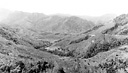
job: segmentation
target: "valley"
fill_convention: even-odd
[[[15,12],[9,13],[7,17],[0,21],[0,73],[127,73],[128,71],[128,45],[128,31],[127,33],[128,27],[128,14],[124,14],[116,17],[115,18],[111,17],[110,20],[105,18],[108,18],[106,17],[101,17],[105,19],[107,19],[106,20],[102,20],[102,23],[98,23],[94,22],[94,18],[92,21],[91,20],[76,16],[51,15],[46,15],[42,13],[30,13],[26,12],[17,11]],[[100,19],[101,18],[97,19],[99,21]]]

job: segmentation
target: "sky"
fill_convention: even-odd
[[[3,8],[8,9],[14,11],[19,10],[17,11],[32,12],[38,12],[46,14],[58,14],[58,13],[60,14],[64,14],[79,15],[97,16],[98,16],[106,14],[112,14],[110,13],[119,15],[121,14],[128,13],[128,0],[0,0],[0,8]]]

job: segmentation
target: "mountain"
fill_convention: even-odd
[[[128,48],[127,46],[128,38],[127,34],[124,35],[120,34],[115,34],[115,32],[124,31],[127,25],[127,14],[123,14],[125,15],[121,15],[113,19],[111,23],[109,24],[110,23],[106,23],[106,25],[102,26],[98,28],[96,27],[85,33],[84,33],[77,35],[72,35],[68,37],[55,42],[53,45],[46,48],[50,53],[61,56],[66,56],[76,58],[76,57],[82,60],[83,60],[84,64],[86,67],[85,72],[88,71],[87,73],[125,73],[127,72],[127,68],[123,67],[126,66],[128,64],[124,64],[122,63],[127,62],[125,59],[127,59],[128,57],[126,57],[127,53],[126,51]],[[106,33],[102,33],[107,30],[108,32]],[[113,25],[111,26],[109,26],[111,24]],[[108,26],[106,26],[107,24],[108,24]],[[118,64],[119,64],[121,65],[117,65]],[[121,71],[120,69],[121,66]],[[121,28],[123,29],[120,29]],[[112,29],[114,30],[111,30]],[[91,70],[88,70],[89,69]]]
[[[106,15],[98,16],[94,16],[96,17],[90,16],[80,16],[81,18],[86,19],[93,22],[97,24],[101,24],[102,23],[103,24],[112,20],[116,17],[118,16],[115,14],[104,14]]]
[[[7,18],[2,20],[0,24],[0,73],[127,73],[128,71],[128,45],[127,47],[128,41],[127,31],[128,27],[128,14],[124,14],[111,19],[111,15],[107,17],[107,16],[103,17],[103,22],[97,23],[92,22],[91,20],[83,19],[77,16],[55,15],[46,15],[42,13],[32,13],[17,11],[10,14],[9,14]],[[99,19],[94,18],[92,19],[100,20],[102,19]]]
[[[106,30],[104,33],[109,34],[123,35],[127,35],[128,34],[127,30],[128,32],[128,14],[123,14],[119,16],[114,19],[113,20],[113,21],[115,25],[116,26],[111,27],[111,28]]]
[[[67,17],[56,15],[50,15],[52,16],[45,15],[41,13],[33,13],[19,12],[15,12],[11,14],[6,18],[6,19],[1,22],[2,23],[12,25],[24,27],[26,27],[37,30],[52,32],[56,32],[71,33],[78,33],[82,31],[85,31],[91,28],[95,25],[93,22],[89,21],[85,20],[87,19],[82,19],[78,17],[74,16]]]

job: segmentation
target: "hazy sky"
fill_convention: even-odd
[[[128,13],[128,0],[0,0],[0,8],[4,8],[12,10],[16,10],[30,12],[41,12],[45,14],[54,14],[59,13],[64,14],[81,15],[86,15],[97,16],[110,13],[119,14],[117,15],[124,13]]]

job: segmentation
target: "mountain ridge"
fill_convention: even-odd
[[[65,33],[66,32],[72,32],[70,33],[75,32],[80,32],[81,30],[85,30],[89,29],[95,25],[93,22],[85,20],[86,19],[82,19],[80,18],[75,16],[67,17],[55,16],[57,15],[52,16],[48,16],[41,13],[33,13],[20,12],[16,12],[12,13],[9,17],[8,15],[7,19],[4,20],[0,23],[3,23],[11,25],[22,25],[20,26],[24,25],[29,28],[30,25],[30,28],[35,29],[33,28],[41,29],[42,27],[42,31],[48,31],[46,30],[55,32],[57,31],[61,31]],[[65,30],[60,30],[63,29]],[[80,30],[77,30],[78,29]],[[72,31],[69,31],[70,30]]]

